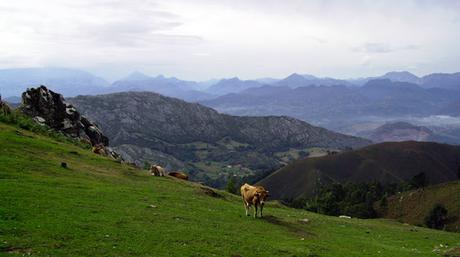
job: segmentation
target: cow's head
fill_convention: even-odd
[[[268,197],[269,195],[269,191],[268,191],[263,188],[258,188],[256,191],[255,196],[259,201],[261,205],[264,205],[264,203]]]

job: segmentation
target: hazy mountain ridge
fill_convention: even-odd
[[[424,88],[440,88],[456,90],[460,90],[460,72],[454,73],[435,73],[429,74],[419,77],[407,71],[392,71],[385,74],[381,76],[374,77],[370,77],[359,79],[353,79],[349,81],[357,85],[362,85],[372,80],[379,79],[388,79],[395,82],[406,82],[416,84]]]
[[[387,79],[381,79],[370,81],[360,87],[334,86],[310,86],[293,88],[285,87],[265,86],[257,88],[252,88],[237,94],[231,94],[200,102],[222,112],[239,115],[288,115],[318,124],[323,124],[328,128],[334,127],[334,122],[368,116],[394,117],[411,115],[420,116],[437,114],[441,108],[460,98],[460,92],[436,88],[425,89],[415,84],[404,82],[393,82]]]
[[[61,92],[66,96],[87,95],[134,90],[163,91],[158,93],[166,93],[179,97],[183,96],[189,100],[196,100],[196,96],[189,97],[185,92],[192,91],[195,95],[199,93],[203,95],[197,98],[208,99],[214,95],[221,95],[240,92],[246,89],[260,87],[264,85],[283,86],[292,88],[310,86],[361,86],[372,80],[381,79],[388,79],[394,82],[407,82],[419,85],[426,88],[460,89],[460,73],[434,73],[419,77],[407,71],[393,71],[380,76],[355,79],[339,79],[327,77],[318,77],[307,74],[302,75],[294,73],[282,79],[277,79],[269,77],[251,80],[241,80],[237,77],[229,79],[215,79],[203,82],[182,80],[174,77],[168,78],[161,75],[154,77],[135,71],[124,78],[111,83],[88,72],[75,69],[61,68],[26,68],[22,69],[8,69],[0,70],[0,92],[7,96],[17,96],[28,87],[35,86],[42,84],[49,85],[51,89]]]
[[[218,82],[207,89],[206,92],[217,95],[222,95],[230,93],[237,93],[251,88],[258,87],[262,86],[261,82],[253,80],[240,80],[239,78],[235,77],[234,78],[228,79],[223,79]]]
[[[134,72],[125,78],[115,81],[107,91],[106,93],[134,91],[145,91],[154,92],[168,96],[175,97],[190,101],[194,101],[214,98],[215,96],[196,89],[200,88],[198,82],[180,80],[174,77],[168,78],[161,75],[155,77],[151,77],[138,72]]]
[[[434,115],[447,115],[458,116],[457,103],[460,99],[460,90],[454,90],[459,73],[447,74],[432,74],[420,77],[408,72],[390,72],[378,77],[344,80],[329,78],[319,78],[312,75],[295,73],[283,79],[266,78],[258,80],[241,80],[237,78],[200,82],[181,80],[173,77],[151,76],[136,72],[111,84],[104,82],[99,86],[93,85],[91,81],[100,81],[90,74],[68,69],[64,72],[58,69],[13,69],[0,71],[0,93],[6,98],[10,94],[28,86],[36,86],[40,84],[27,84],[16,87],[17,81],[43,82],[52,81],[50,88],[67,96],[81,95],[87,94],[91,95],[131,91],[149,91],[194,102],[198,102],[216,109],[221,112],[235,115],[264,116],[268,115],[291,116],[319,126],[349,134],[357,135],[364,128],[358,128],[359,124],[368,121],[377,121],[381,124],[390,120],[401,120],[410,122],[414,118],[428,117]],[[450,143],[459,141],[456,131],[449,132],[457,127],[439,127],[446,130],[446,134],[453,139]],[[70,74],[79,74],[85,78],[76,79]],[[62,79],[61,83],[48,78],[58,77]],[[49,79],[35,79],[38,74]],[[13,82],[8,84],[9,79]],[[20,74],[20,79],[16,78]],[[456,126],[460,128],[460,123]]]
[[[8,69],[0,70],[0,94],[1,94],[7,97],[15,96],[19,97],[28,87],[35,87],[41,85],[46,85],[51,89],[58,92],[63,92],[67,96],[75,96],[81,93],[90,94],[99,94],[104,92],[110,85],[110,83],[103,79],[85,71],[75,69],[59,68],[28,68],[26,69]]]
[[[197,104],[188,103],[181,100],[167,97],[152,92],[131,92],[94,96],[79,96],[68,100],[81,112],[97,122],[108,136],[115,147],[123,145],[122,152],[134,154],[126,158],[142,162],[142,160],[157,161],[158,152],[164,153],[163,161],[169,158],[176,168],[187,168],[202,171],[202,167],[190,167],[189,163],[200,165],[202,161],[231,165],[241,165],[252,170],[267,170],[275,168],[280,165],[281,160],[273,153],[288,151],[292,148],[302,150],[312,147],[339,148],[359,147],[371,143],[365,140],[332,132],[293,118],[269,116],[265,117],[240,117],[221,114],[210,108]],[[146,149],[153,150],[150,154]],[[168,160],[162,164],[169,164]],[[131,151],[128,146],[132,147]]]

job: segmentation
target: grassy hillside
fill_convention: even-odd
[[[372,145],[356,150],[344,152],[338,154],[315,158],[309,158],[291,163],[259,182],[260,184],[271,188],[272,196],[278,199],[306,197],[311,195],[318,186],[336,182],[369,182],[378,181],[382,183],[397,183],[410,180],[414,176],[422,172],[425,173],[429,184],[437,184],[457,179],[457,171],[460,166],[460,146],[455,146],[430,142],[404,141],[406,142],[391,142]]]
[[[443,204],[448,211],[448,223],[446,226],[446,230],[460,232],[460,181],[457,181],[448,183],[432,186],[414,191],[405,192],[388,198],[388,207],[384,208],[381,207],[379,202],[375,204],[375,208],[377,209],[379,216],[398,220],[406,223],[419,225],[424,223],[424,219],[428,214],[435,204],[439,203]]]
[[[220,191],[214,194],[196,184],[169,178],[151,177],[147,173],[93,154],[88,151],[67,143],[63,143],[0,123],[0,255],[14,256],[28,254],[38,256],[328,256],[399,256],[438,256],[437,252],[445,251],[460,245],[460,234],[402,225],[396,222],[385,220],[340,219],[287,208],[271,202],[265,209],[265,219],[255,219],[245,216],[240,198]],[[68,168],[61,168],[61,162],[67,162]],[[309,219],[306,224],[301,219]]]

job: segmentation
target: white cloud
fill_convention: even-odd
[[[422,74],[437,71],[451,72],[460,67],[460,53],[457,49],[460,42],[460,31],[457,24],[460,19],[460,1],[413,0],[403,1],[380,1],[362,0],[358,1],[244,0],[178,0],[160,1],[138,0],[17,0],[0,2],[0,68],[36,66],[61,66],[82,68],[108,76],[121,76],[133,70],[139,70],[152,74],[165,74],[190,79],[205,79],[213,77],[228,77],[236,75],[246,78],[273,76],[281,77],[293,72],[312,73],[317,75],[346,77],[374,75],[391,70],[398,70],[410,67],[412,72]]]

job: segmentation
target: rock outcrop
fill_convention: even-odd
[[[89,142],[93,146],[99,145],[108,146],[109,142],[108,138],[104,135],[97,125],[86,118],[80,115],[76,108],[70,104],[66,103],[62,95],[54,92],[43,86],[36,88],[31,88],[22,94],[22,103],[19,110],[26,115],[29,116],[39,124],[45,124],[53,129],[61,132],[70,137],[80,139]]]
[[[9,105],[6,103],[2,101],[1,96],[0,97],[0,113],[5,114],[10,114],[12,111]]]

